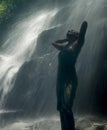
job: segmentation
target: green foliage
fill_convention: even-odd
[[[0,19],[6,10],[7,8],[7,7],[5,3],[3,2],[1,3],[0,4]]]
[[[0,23],[5,20],[9,18],[11,15],[11,11],[16,8],[19,4],[23,4],[25,2],[29,0],[0,0]]]

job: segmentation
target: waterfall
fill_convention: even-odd
[[[29,61],[35,49],[37,40],[38,37],[41,32],[49,28],[50,26],[50,22],[54,16],[57,12],[57,9],[53,9],[55,10],[44,10],[36,13],[32,15],[27,18],[24,18],[21,22],[19,21],[12,25],[10,32],[6,37],[5,39],[6,39],[4,43],[1,47],[0,52],[0,87],[1,95],[0,102],[0,106],[2,106],[4,101],[5,97],[9,91],[11,91],[15,81],[15,77],[18,71],[24,62]]]
[[[23,18],[19,19],[13,24],[9,34],[6,36],[5,41],[0,50],[0,87],[1,94],[0,103],[2,107],[6,95],[8,97],[5,106],[10,106],[14,109],[13,105],[14,101],[10,99],[15,98],[20,106],[20,101],[22,100],[22,104],[24,104],[26,109],[28,105],[34,110],[38,110],[37,113],[43,111],[48,113],[47,108],[53,109],[53,106],[55,106],[55,97],[53,97],[55,91],[55,87],[57,64],[57,53],[55,49],[51,47],[49,43],[55,40],[65,37],[67,30],[72,29],[79,31],[80,26],[83,21],[87,20],[89,25],[87,31],[85,43],[78,59],[76,67],[79,81],[79,87],[78,85],[77,95],[75,103],[75,110],[80,112],[86,110],[90,110],[93,104],[93,97],[95,89],[94,85],[95,79],[95,75],[99,61],[100,56],[101,58],[102,44],[101,44],[103,37],[103,32],[104,34],[103,28],[107,27],[104,9],[105,4],[107,0],[79,0],[71,1],[73,0],[68,0],[68,3],[64,3],[61,7],[53,9],[52,4],[48,5],[50,9],[40,9],[35,13],[32,14],[26,19],[23,13]],[[25,98],[17,100],[17,99],[22,97],[23,93],[25,94]],[[22,93],[18,95],[18,90],[19,93],[21,88]],[[32,56],[35,61],[30,61]],[[25,75],[26,81],[22,81]],[[25,89],[21,87],[26,85]],[[41,100],[41,95],[43,96],[43,100]],[[24,64],[25,61],[28,61],[28,63]],[[17,72],[19,72],[18,78],[17,76]],[[20,80],[22,83],[18,84]],[[22,64],[24,66],[21,68]],[[92,97],[90,96],[92,93]]]

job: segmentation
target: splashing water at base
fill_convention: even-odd
[[[16,75],[19,69],[24,62],[29,60],[32,55],[34,50],[35,50],[37,39],[40,33],[45,30],[50,28],[49,24],[52,19],[57,12],[59,10],[55,9],[51,11],[44,11],[29,17],[25,20],[25,18],[23,22],[18,22],[17,24],[13,25],[11,33],[10,33],[6,39],[7,39],[3,45],[2,45],[0,53],[0,90],[2,93],[0,103],[1,108],[3,106],[3,102],[7,93],[11,90],[14,84],[15,79],[15,75]]]
[[[59,130],[61,129],[60,120],[57,116],[55,118],[55,116],[53,117],[44,118],[33,120],[20,120],[16,122],[12,123],[14,124],[9,124],[3,128],[0,129],[1,130]],[[101,129],[106,130],[107,128],[107,121],[103,119],[102,123],[101,120],[101,119],[97,117],[91,116],[79,116],[81,117],[76,117],[75,120],[75,124],[76,130],[94,130],[99,129],[103,130]]]

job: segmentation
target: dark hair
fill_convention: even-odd
[[[78,39],[79,35],[80,34],[76,31],[72,30],[68,30],[67,34],[66,35],[67,38],[69,42],[74,41],[77,39]]]

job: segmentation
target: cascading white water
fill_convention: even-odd
[[[101,7],[103,7],[104,3],[102,3],[106,0],[99,1],[101,0],[77,0],[73,1],[69,0],[69,5],[64,5],[63,7],[65,8],[60,8],[58,7],[58,15],[52,19],[52,17],[56,15],[57,9],[50,9],[54,7],[51,7],[49,4],[50,10],[46,10],[42,8],[42,11],[35,13],[36,14],[31,15],[27,18],[25,18],[24,14],[22,14],[22,18],[18,19],[16,23],[11,27],[13,28],[9,31],[10,33],[6,38],[5,36],[6,41],[5,42],[1,48],[0,53],[0,63],[1,65],[0,70],[1,98],[1,106],[3,103],[3,101],[8,92],[12,90],[11,89],[14,83],[15,79],[15,75],[19,69],[22,64],[26,61],[28,61],[33,53],[34,50],[36,45],[36,41],[40,33],[46,29],[48,29],[52,27],[54,22],[55,26],[63,23],[63,26],[59,30],[63,28],[63,32],[57,32],[57,31],[51,35],[53,38],[53,34],[58,38],[60,38],[60,36],[65,36],[66,30],[71,29],[79,30],[81,23],[85,20],[87,20],[89,24],[86,36],[86,41],[79,57],[79,59],[77,63],[77,68],[78,76],[80,79],[79,87],[78,88],[79,92],[78,97],[81,96],[78,99],[84,98],[81,95],[81,90],[85,91],[84,92],[85,98],[87,97],[89,98],[93,88],[92,88],[88,86],[88,81],[90,84],[91,80],[91,77],[94,75],[96,67],[98,64],[99,53],[101,49],[102,45],[103,44],[100,44],[102,39],[102,35],[99,35],[101,31],[100,31],[102,23],[106,23],[104,17],[103,19],[102,12],[103,8],[99,9]],[[41,81],[38,79],[42,76],[34,74],[38,77],[36,80]],[[47,78],[46,86],[48,86],[49,82],[48,77]],[[48,48],[43,49],[41,44],[41,50],[43,51],[47,49],[48,51]],[[40,86],[42,91],[45,84]],[[39,73],[40,71],[41,73],[41,68],[37,68]],[[45,69],[44,72],[47,71],[51,71],[48,67],[48,70]],[[51,30],[47,30],[48,34],[49,34]],[[35,88],[39,85],[35,83]],[[44,94],[48,94],[46,89]],[[44,62],[49,63],[48,59]],[[45,77],[42,81],[44,84],[44,79],[46,81]],[[9,100],[9,96],[11,97],[13,96],[7,95]],[[45,107],[41,105],[41,109]],[[29,101],[26,96],[26,101]],[[22,86],[25,84],[23,83],[20,85]],[[42,68],[42,62],[41,65],[39,64]],[[20,104],[20,100],[19,102],[18,106]],[[97,47],[96,45],[95,43],[97,43]],[[52,66],[53,68],[54,70],[54,66]],[[9,101],[11,102],[11,98]],[[102,20],[101,18],[102,15]],[[42,36],[41,39],[42,41]],[[88,52],[87,50],[88,47]],[[53,58],[53,53],[52,56]],[[44,68],[46,67],[45,65]],[[85,76],[85,81],[84,79]],[[79,104],[80,105],[83,103]],[[78,108],[80,111],[79,107]]]
[[[94,75],[93,74],[97,65],[96,61],[98,60],[99,53],[102,46],[102,35],[97,35],[99,34],[102,24],[106,24],[106,18],[102,17],[102,19],[101,20],[103,5],[105,0],[74,0],[76,1],[69,0],[70,3],[67,9],[70,13],[70,14],[66,19],[65,15],[67,12],[62,11],[59,16],[64,19],[63,23],[67,20],[65,31],[66,30],[70,28],[78,30],[83,20],[87,20],[89,24],[86,36],[86,41],[79,57],[77,64],[77,68],[78,76],[80,80],[78,90],[77,97],[77,101],[75,101],[76,104],[75,111],[81,111],[84,107],[85,102],[86,104],[86,109],[88,109],[88,111],[91,106],[91,102],[87,102],[87,96],[89,99],[92,95],[92,91],[93,87],[87,84],[90,83],[91,79],[89,78]],[[0,100],[0,105],[3,105],[3,100],[4,102],[5,97],[12,88],[14,84],[15,79],[15,75],[16,75],[19,69],[24,62],[30,60],[30,56],[31,57],[36,46],[36,42],[38,37],[40,33],[46,29],[47,29],[51,28],[50,24],[53,19],[52,18],[54,17],[58,10],[56,9],[54,10],[48,10],[46,11],[44,10],[29,16],[28,18],[23,17],[22,19],[18,19],[17,23],[14,24],[9,32],[10,32],[6,38],[5,36],[6,41],[5,42],[1,48],[0,53],[0,90],[2,94]],[[46,80],[47,76],[46,78],[42,77],[43,83],[43,85],[39,86],[41,90],[44,93],[42,103],[40,109],[39,107],[40,112],[44,110],[46,112],[44,109],[48,102],[50,97],[50,99],[52,103],[52,98],[54,98],[52,94],[52,87],[49,83],[54,79],[48,79],[47,85],[50,91],[47,91],[46,86],[44,90],[45,83],[44,80]],[[38,89],[38,84],[35,83],[35,87],[37,92],[35,95],[37,94],[37,99],[39,103],[36,102],[38,106],[40,102],[41,98],[40,92]],[[34,94],[32,94],[32,99],[27,101],[27,103],[25,100],[25,107],[32,100],[34,100]],[[11,128],[14,129],[14,130],[21,126],[20,122],[16,127],[17,123]],[[58,35],[58,37],[60,37],[60,33],[57,33],[53,35]],[[52,123],[53,128],[52,129],[56,128],[53,123],[54,121]],[[58,19],[54,19],[54,20],[57,24]],[[49,71],[54,73],[53,70],[52,72],[48,66]],[[48,73],[46,68],[44,73]],[[46,130],[50,127],[46,125]],[[42,72],[40,67],[38,71]],[[41,75],[34,75],[38,77]],[[47,60],[44,62],[48,62],[48,58]],[[51,69],[55,67],[53,65]],[[38,80],[39,83],[42,80]],[[18,93],[20,97],[20,92],[18,92]],[[48,107],[48,111],[47,114],[49,112],[49,108]],[[5,130],[8,130],[7,126]],[[62,32],[63,34],[67,32]],[[81,105],[83,107],[78,107]],[[43,63],[41,66],[43,67]],[[44,64],[44,68],[46,67]],[[5,111],[1,111],[1,113],[3,112]],[[40,128],[36,128],[34,129],[38,129]],[[60,17],[56,17],[59,18],[60,20]],[[20,105],[20,101],[19,104],[17,105]],[[40,129],[44,129],[44,126],[43,128]],[[18,129],[21,130],[21,128]],[[48,95],[47,97],[45,96]],[[41,123],[40,126],[41,128]]]
[[[24,20],[20,22],[19,22],[12,26],[12,29],[9,35],[6,37],[6,41],[5,42],[2,46],[0,52],[0,91],[2,91],[2,93],[0,101],[0,106],[4,104],[3,103],[5,96],[12,88],[14,84],[15,79],[15,75],[18,71],[21,66],[24,62],[29,60],[32,55],[34,50],[35,50],[37,39],[40,33],[50,27],[50,22],[58,10],[56,9],[52,10],[41,11],[32,15],[27,18],[24,18]]]

